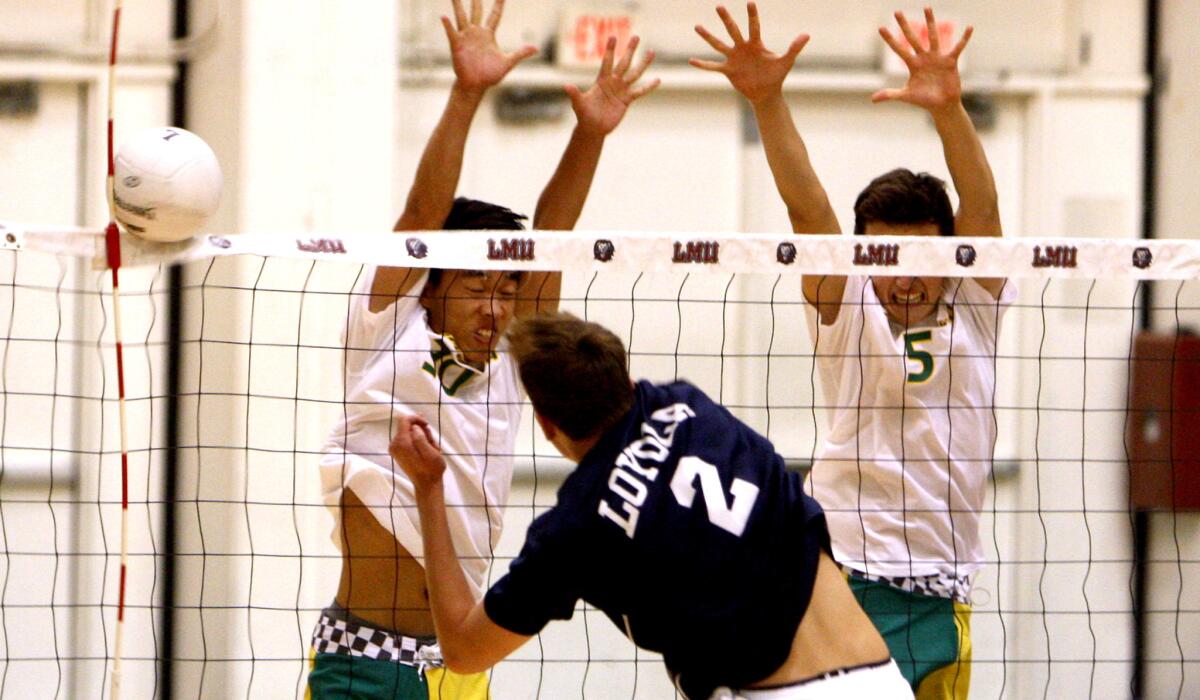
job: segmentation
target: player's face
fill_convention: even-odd
[[[924,322],[933,315],[942,296],[945,277],[901,277],[873,276],[872,281],[876,295],[890,318],[901,326],[908,327]],[[936,236],[940,233],[937,224],[932,223],[899,225],[880,222],[868,222],[863,233],[867,235],[924,235]]]
[[[469,364],[481,369],[489,360],[491,353],[513,319],[519,280],[517,273],[507,272],[457,271],[445,270],[436,288],[426,288],[422,295],[422,303],[429,312],[430,327],[436,332],[451,336]]]

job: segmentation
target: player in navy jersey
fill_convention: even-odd
[[[677,688],[690,700],[721,696],[760,699],[843,697],[912,698],[910,689],[831,558],[824,514],[770,443],[689,383],[631,383],[621,340],[602,327],[559,312],[516,322],[509,335],[510,345],[542,431],[563,455],[578,464],[559,490],[557,504],[533,522],[522,550],[506,574],[477,603],[456,557],[447,522],[443,488],[444,461],[419,415],[399,421],[390,453],[413,481],[425,541],[426,573],[432,611],[445,662],[456,673],[483,671],[507,656],[554,619],[569,619],[580,599],[600,609],[638,646],[661,653]]]

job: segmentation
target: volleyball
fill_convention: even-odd
[[[222,184],[222,174],[215,154],[205,141],[191,132],[175,127],[158,127],[139,132],[121,145],[114,158],[114,199],[116,220],[126,230],[145,239],[158,242],[173,242],[187,239],[198,233],[218,207]]]

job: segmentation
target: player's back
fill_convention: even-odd
[[[560,490],[559,503],[583,544],[576,559],[581,597],[605,612],[639,646],[662,652],[668,667],[691,697],[705,697],[713,685],[742,686],[767,676],[787,657],[794,633],[810,597],[818,550],[828,538],[820,508],[804,494],[799,476],[788,472],[772,444],[687,382],[656,386],[644,381],[637,385],[634,408],[621,423],[609,430]]]

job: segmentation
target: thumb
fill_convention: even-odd
[[[789,64],[793,64],[798,56],[810,40],[810,36],[806,34],[801,34],[792,42],[783,57]]]
[[[901,89],[883,89],[873,93],[870,100],[874,103],[878,103],[888,101],[903,100],[905,95],[904,91]]]
[[[507,55],[510,67],[515,66],[525,60],[537,54],[539,50],[531,45],[527,45]]]

